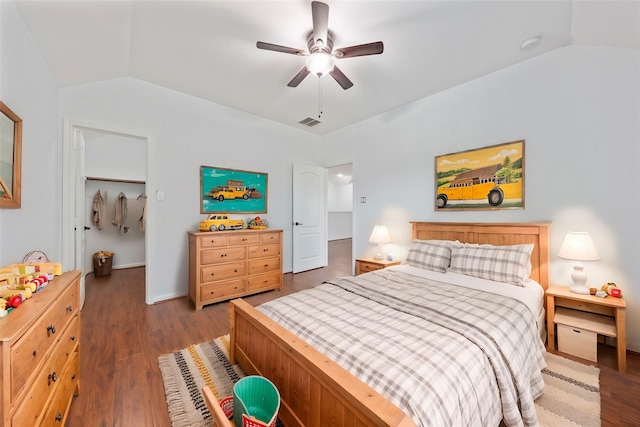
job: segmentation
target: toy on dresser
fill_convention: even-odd
[[[13,264],[0,269],[0,318],[5,316],[27,299],[31,298],[33,294],[45,287],[54,276],[62,274],[60,264],[47,262],[46,263],[24,264]]]

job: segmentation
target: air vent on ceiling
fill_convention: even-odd
[[[320,123],[322,123],[318,120],[310,117],[308,117],[300,121],[299,122],[299,123],[307,126],[310,127],[314,126]]]

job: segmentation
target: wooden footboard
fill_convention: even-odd
[[[281,407],[279,416],[286,427],[301,426],[411,426],[415,425],[406,414],[357,378],[260,312],[243,300],[233,300],[231,304],[231,363],[239,363],[248,374],[261,375],[271,380],[279,390],[281,397]]]

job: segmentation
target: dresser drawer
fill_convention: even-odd
[[[71,401],[79,379],[78,353],[74,351],[71,362],[58,380],[56,395],[52,400],[43,417],[39,426],[43,427],[56,426],[64,426]]]
[[[79,318],[75,317],[72,322],[64,333],[50,356],[46,362],[43,369],[39,372],[24,398],[20,398],[20,406],[14,416],[13,424],[17,426],[28,426],[37,425],[46,401],[51,394],[55,386],[60,382],[69,362],[74,359],[75,351],[77,347],[79,334]]]
[[[258,259],[249,261],[249,275],[259,274],[274,271],[279,271],[281,264],[279,256],[278,257],[270,258]]]
[[[227,235],[217,235],[212,232],[210,236],[199,237],[200,247],[203,248],[209,248],[227,246]]]
[[[246,264],[243,260],[239,262],[236,262],[205,267],[201,268],[201,281],[203,283],[234,278],[246,276]]]
[[[201,291],[201,300],[203,304],[207,304],[211,302],[228,299],[246,292],[246,286],[245,279],[239,279],[208,285],[203,285]]]
[[[230,235],[229,238],[229,245],[232,246],[239,245],[256,244],[260,242],[260,236],[257,234],[250,234],[246,234]]]
[[[263,257],[274,256],[280,256],[280,249],[281,245],[278,243],[274,244],[265,244],[254,246],[249,246],[248,251],[248,255],[249,259],[259,258]]]
[[[274,273],[263,274],[249,277],[247,285],[248,290],[251,291],[261,289],[271,289],[280,286],[281,278],[281,272],[272,272]]]
[[[218,249],[205,250],[201,252],[201,264],[203,265],[238,261],[246,259],[246,248],[239,246],[237,247],[229,247]]]
[[[280,243],[281,237],[280,239],[281,233],[279,232],[265,232],[261,234],[261,243]]]
[[[11,349],[11,397],[16,397],[28,379],[33,370],[44,358],[49,348],[56,343],[68,322],[74,317],[78,309],[77,286],[70,286],[52,305],[51,307],[15,345]]]

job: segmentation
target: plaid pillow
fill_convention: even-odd
[[[465,245],[452,249],[451,258],[451,264],[448,270],[453,272],[495,281],[509,283],[520,286],[524,286],[524,280],[528,278],[531,272],[530,258],[534,244],[522,244],[520,245],[501,246],[487,245]]]
[[[406,263],[414,267],[445,273],[450,264],[451,256],[451,248],[457,246],[461,245],[459,241],[436,240],[414,240],[406,258]]]

